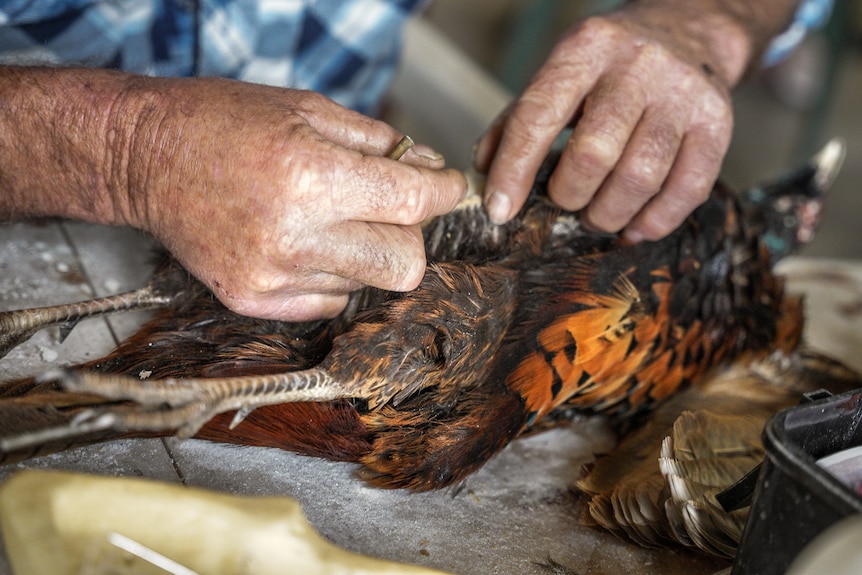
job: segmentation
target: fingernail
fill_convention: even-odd
[[[495,191],[488,196],[485,202],[485,206],[490,219],[495,224],[502,224],[508,221],[509,213],[511,209],[511,201],[504,193]]]
[[[631,244],[636,244],[641,242],[646,238],[643,234],[635,230],[625,229],[622,235],[623,240]]]
[[[422,144],[416,144],[412,149],[415,154],[419,156],[436,162],[437,161],[445,160],[444,156],[430,147],[426,145]]]

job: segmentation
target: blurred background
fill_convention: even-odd
[[[744,187],[788,169],[817,150],[831,137],[840,136],[847,141],[848,153],[843,170],[829,201],[820,231],[802,255],[848,258],[862,258],[862,243],[858,229],[862,224],[862,82],[862,1],[837,0],[831,21],[824,29],[811,35],[792,57],[775,67],[749,78],[735,93],[735,134],[724,165],[724,176],[733,186]],[[579,18],[615,7],[619,0],[471,0],[433,0],[424,19],[461,50],[485,72],[512,93],[518,93],[545,57],[558,35]],[[462,150],[456,158],[446,157],[459,168],[467,159]],[[440,56],[435,52],[424,56],[432,60]],[[476,132],[466,144],[467,148],[480,133]]]

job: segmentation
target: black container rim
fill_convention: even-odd
[[[767,455],[774,465],[806,487],[812,495],[821,499],[841,513],[848,514],[855,512],[862,512],[862,497],[839,479],[817,464],[817,459],[855,445],[834,445],[825,448],[821,447],[818,451],[826,450],[815,456],[809,452],[787,428],[787,419],[801,414],[810,415],[813,422],[817,413],[824,414],[831,410],[832,419],[837,420],[842,415],[850,414],[850,410],[845,408],[841,413],[842,406],[854,405],[854,413],[846,417],[858,424],[862,414],[862,389],[846,393],[783,410],[768,421],[764,431],[764,445]],[[806,472],[802,473],[804,467]]]

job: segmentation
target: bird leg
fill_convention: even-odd
[[[110,313],[158,308],[168,306],[175,298],[149,284],[140,289],[116,295],[69,304],[0,312],[0,359],[15,347],[27,340],[39,330],[54,325],[62,326],[61,336],[62,340],[80,320]]]
[[[96,395],[108,400],[132,402],[84,410],[66,425],[10,437],[0,438],[0,451],[8,452],[17,449],[36,446],[47,440],[75,437],[96,431],[108,429],[119,432],[166,432],[175,430],[178,437],[187,438],[196,434],[204,424],[218,414],[237,409],[231,428],[237,425],[257,407],[288,402],[329,401],[352,395],[347,388],[332,378],[325,369],[314,368],[309,370],[261,376],[243,376],[231,378],[198,378],[143,381],[127,376],[67,370],[55,370],[40,376],[40,382],[57,381],[69,392]]]

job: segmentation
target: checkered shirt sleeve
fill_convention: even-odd
[[[784,32],[772,40],[763,57],[763,65],[768,66],[774,65],[785,59],[792,51],[798,47],[810,31],[824,26],[828,21],[832,10],[833,0],[802,0],[796,12],[792,23]]]
[[[348,107],[366,113],[374,113],[394,74],[401,46],[401,30],[406,20],[426,4],[426,0],[1,0],[0,5],[0,62],[23,64],[61,64],[111,68],[155,76],[216,76],[320,92]]]

